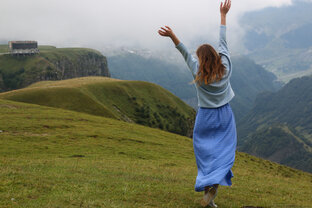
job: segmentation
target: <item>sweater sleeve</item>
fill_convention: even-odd
[[[226,36],[226,27],[225,25],[221,25],[220,28],[220,37],[218,50],[221,57],[222,62],[223,64],[226,68],[227,73],[226,73],[225,77],[230,77],[232,73],[232,65],[230,57],[230,55],[227,43]]]
[[[220,34],[219,45],[218,49],[220,54],[221,52],[221,54],[229,56],[229,52],[226,39],[226,26],[224,25],[220,25]]]
[[[197,77],[196,76],[198,69],[198,63],[197,59],[196,59],[189,53],[187,49],[181,41],[176,47],[180,52],[184,58],[189,68],[192,73],[193,77]]]

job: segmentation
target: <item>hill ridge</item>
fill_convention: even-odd
[[[151,127],[163,129],[172,132],[191,137],[195,115],[195,111],[181,100],[170,92],[155,84],[142,81],[130,81],[113,79],[105,77],[85,77],[59,81],[46,81],[36,83],[24,89],[12,91],[0,94],[1,98],[24,102],[37,104],[66,109],[123,120],[129,122],[134,122]]]

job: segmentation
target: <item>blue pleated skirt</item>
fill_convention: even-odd
[[[232,186],[231,178],[234,177],[233,173],[231,169],[234,163],[237,140],[236,126],[234,116],[231,108],[229,104],[223,106],[218,108],[199,108],[196,117],[193,136],[193,144],[197,167],[198,169],[198,174],[196,178],[195,191],[199,192],[204,191],[205,187],[215,184],[219,184],[225,186]]]

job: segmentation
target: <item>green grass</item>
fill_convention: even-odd
[[[0,127],[3,131],[0,135],[0,207],[111,207],[182,207],[199,208],[199,201],[202,194],[194,191],[194,183],[197,172],[191,139],[159,130],[102,117],[71,111],[30,104],[21,103],[0,99]],[[246,206],[279,207],[311,207],[312,201],[312,175],[307,173],[283,166],[242,153],[237,152],[233,169],[234,175],[232,187],[221,186],[215,201],[221,208]]]
[[[9,52],[8,45],[0,45],[0,53],[5,53]]]
[[[127,121],[133,122],[152,127],[163,129],[172,132],[190,136],[195,115],[195,111],[193,109],[171,93],[158,85],[140,81],[124,81],[102,77],[85,77],[60,81],[48,81],[36,83],[26,88],[0,94],[0,98],[23,102],[55,107],[107,117]]]

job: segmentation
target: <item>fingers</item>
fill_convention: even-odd
[[[173,34],[172,29],[168,26],[163,26],[165,27],[161,27],[158,31],[158,33],[162,36],[171,36]]]
[[[167,26],[164,26],[167,28],[161,27],[161,29],[164,30],[162,31],[167,33],[171,32],[171,28]]]
[[[221,2],[220,9],[222,10],[226,7],[227,3],[227,0],[224,1],[226,2]]]
[[[225,7],[228,9],[230,9],[231,5],[231,0],[226,0],[226,2],[227,2]]]
[[[167,29],[171,31],[172,30],[169,26],[165,26]]]
[[[161,29],[167,32],[168,32],[168,29],[167,29],[163,27],[161,27]]]
[[[165,36],[167,35],[159,32],[159,35],[164,36]]]
[[[163,35],[167,34],[167,32],[160,30],[158,32]]]
[[[157,32],[162,36],[167,36],[167,33],[164,32],[160,30]]]
[[[162,36],[168,36],[169,34],[169,30],[163,27],[161,27],[159,31],[158,29],[158,33]],[[167,26],[166,26],[166,27],[170,28]]]
[[[222,9],[223,9],[227,8],[228,10],[231,6],[231,0],[225,0],[224,4],[222,1],[220,7]]]
[[[226,12],[226,13],[230,10],[231,6],[231,0],[225,0],[225,2],[221,2],[220,9],[220,11]]]

